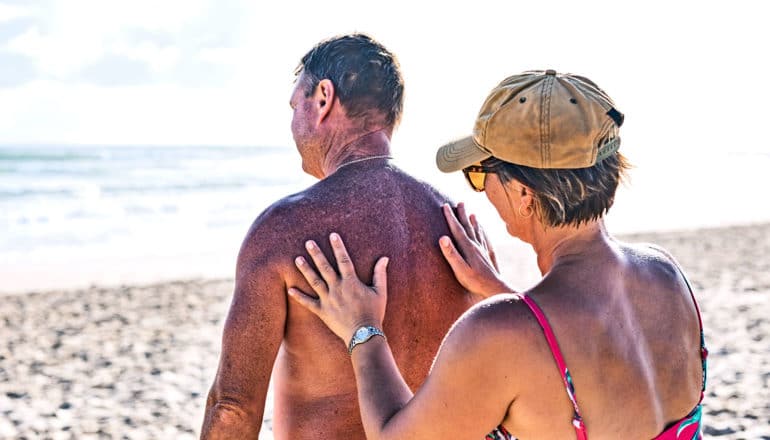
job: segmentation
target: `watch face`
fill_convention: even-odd
[[[357,330],[355,334],[355,338],[356,340],[360,340],[364,338],[368,334],[368,330],[366,328],[362,327]]]

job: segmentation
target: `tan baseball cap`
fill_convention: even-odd
[[[559,74],[552,70],[530,71],[507,78],[494,88],[485,101],[476,120],[473,135],[450,143],[439,148],[436,159],[438,167],[443,172],[457,171],[493,156],[504,161],[535,168],[551,168],[570,169],[591,167],[618,150],[620,143],[618,128],[622,125],[623,115],[614,108],[614,104],[607,94],[588,78],[570,74]]]

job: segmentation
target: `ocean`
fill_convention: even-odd
[[[0,151],[0,263],[1,269],[0,292],[24,289],[154,280],[168,277],[231,276],[241,241],[251,223],[262,210],[279,198],[312,184],[313,179],[301,173],[299,155],[292,148],[248,147],[189,147],[1,146]]]
[[[302,172],[298,153],[290,147],[0,146],[0,293],[90,286],[96,284],[146,283],[173,279],[203,277],[232,277],[239,246],[252,221],[275,200],[314,184],[315,179]],[[770,221],[770,209],[765,192],[770,188],[770,153],[716,155],[712,153],[696,157],[634,160],[630,183],[621,186],[607,221],[612,233],[685,229]],[[500,245],[520,251],[528,247],[506,235],[504,226],[484,195],[470,191],[459,173],[445,175],[432,168],[432,152],[421,154],[400,151],[398,144],[393,148],[397,165],[436,186],[456,201],[465,201]]]

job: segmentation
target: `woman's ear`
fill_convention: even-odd
[[[534,200],[533,197],[533,192],[530,188],[519,181],[513,178],[512,182],[515,182],[518,191],[517,192],[520,198],[520,202],[526,206],[531,206]]]
[[[322,79],[316,87],[316,104],[318,107],[318,117],[317,124],[320,124],[330,113],[336,96],[333,83],[328,79]]]
[[[531,217],[535,211],[535,202],[533,190],[515,179],[513,182],[516,186],[517,191],[514,193],[518,195],[518,205],[517,212],[524,217]]]

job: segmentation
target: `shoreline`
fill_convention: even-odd
[[[0,438],[141,438],[197,438],[202,420],[205,397],[217,367],[222,326],[232,293],[232,278],[195,278],[168,282],[156,282],[139,285],[95,286],[77,289],[39,290],[22,293],[0,294],[0,332],[5,338],[0,347]],[[704,402],[704,436],[729,439],[770,438],[770,288],[770,222],[760,224],[651,233],[617,234],[620,240],[653,242],[669,250],[681,263],[691,282],[703,314],[707,344],[710,351],[708,385]],[[519,272],[503,272],[520,286],[533,274],[517,250],[510,251],[504,237],[493,235],[502,266]],[[267,404],[264,438],[273,438],[269,431],[272,408]]]
[[[104,259],[93,257],[84,258],[74,257],[65,264],[48,261],[24,265],[10,261],[0,261],[0,298],[19,295],[89,289],[112,289],[126,287],[149,287],[157,285],[181,282],[232,280],[237,256],[237,245],[232,252],[202,252],[195,255],[185,255],[145,256],[137,255],[118,257],[111,256]],[[537,269],[533,261],[528,260],[535,257],[529,245],[509,236],[502,225],[485,221],[490,224],[485,229],[491,236],[495,250],[502,254],[504,258],[514,260],[524,267],[503,268],[503,273],[516,281],[516,286],[524,286],[528,282],[535,282],[541,275],[528,273]],[[611,223],[608,228],[613,236],[625,241],[640,241],[637,237],[656,237],[682,234],[688,236],[695,234],[746,228],[762,228],[770,225],[770,219],[719,226],[649,230],[643,229],[613,233]],[[89,269],[79,273],[70,269],[74,265],[88,265]],[[45,274],[42,278],[48,277],[53,279],[40,279],[41,272]],[[170,275],[167,268],[172,268]],[[89,278],[83,282],[84,276]]]

